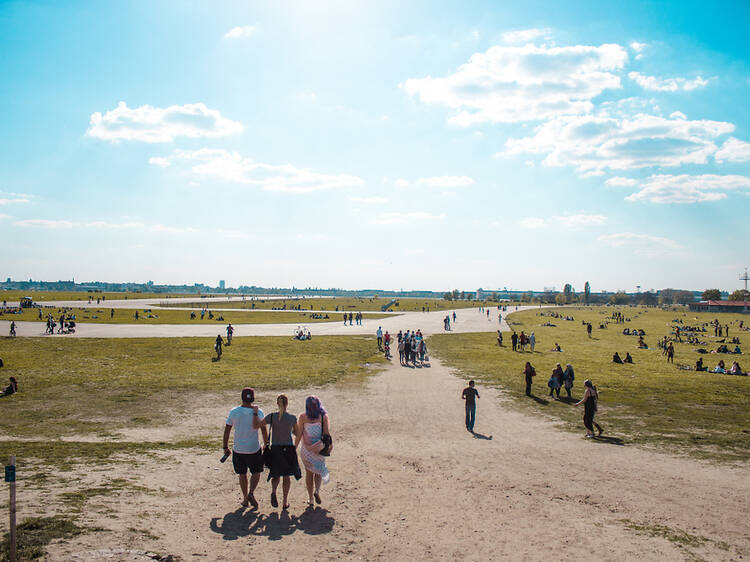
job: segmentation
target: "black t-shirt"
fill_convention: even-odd
[[[468,387],[463,390],[462,397],[465,398],[467,404],[475,404],[475,397],[479,397],[478,391],[472,387]]]

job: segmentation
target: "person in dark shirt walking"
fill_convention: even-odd
[[[465,422],[467,430],[473,433],[474,423],[475,423],[476,405],[476,399],[480,398],[478,391],[474,388],[475,382],[471,380],[468,387],[463,390],[462,397],[465,401],[465,407],[466,415]]]
[[[512,351],[516,351],[517,349],[518,339],[518,335],[514,332],[513,331],[511,338],[512,347]]]

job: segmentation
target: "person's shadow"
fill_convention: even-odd
[[[249,510],[241,508],[228,513],[222,518],[215,517],[211,518],[209,526],[213,532],[223,535],[223,539],[229,541],[248,536],[265,536],[272,541],[277,541],[293,534],[298,530],[311,535],[319,535],[331,532],[336,520],[328,515],[328,510],[318,507],[309,506],[300,516],[290,515],[287,510],[265,514],[261,514],[256,510]]]
[[[485,435],[474,431],[471,431],[472,434],[474,438],[479,439],[487,440],[491,440],[493,439],[492,435],[488,436]]]
[[[596,442],[608,444],[620,446],[624,446],[625,442],[621,438],[609,436],[598,436],[593,439],[594,442]]]
[[[549,401],[545,399],[532,394],[531,393],[530,398],[531,398],[538,403],[542,405],[548,405]]]

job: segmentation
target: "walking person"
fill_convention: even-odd
[[[529,343],[532,354],[533,353],[535,348],[536,340],[534,332],[532,332],[529,337]]]
[[[512,351],[517,351],[518,336],[514,331],[512,334],[511,338],[512,346]]]
[[[592,331],[592,327],[591,323],[587,323],[587,329],[586,327],[587,333],[589,338],[591,338]]]
[[[282,510],[290,508],[288,499],[292,475],[297,480],[301,480],[301,470],[299,464],[295,445],[292,439],[293,434],[296,439],[301,435],[297,422],[297,417],[287,412],[288,402],[287,396],[282,394],[277,397],[278,412],[268,414],[263,420],[263,426],[270,429],[270,446],[268,450],[269,470],[268,479],[272,483],[271,504],[274,508],[278,507],[277,491],[279,483],[283,478],[282,490],[283,496]]]
[[[667,362],[675,363],[674,362],[674,347],[672,342],[670,342],[667,348]]]
[[[321,504],[320,489],[322,483],[329,483],[330,475],[326,465],[324,453],[330,454],[332,447],[332,441],[330,435],[330,427],[329,416],[318,398],[314,396],[308,396],[305,405],[305,411],[298,416],[298,422],[300,433],[295,442],[295,446],[301,441],[300,453],[306,473],[306,485],[309,497],[308,504],[313,506],[313,499],[316,503]]]
[[[11,337],[15,337],[16,335],[16,325],[14,321],[11,321],[10,326],[10,330],[9,334]]]
[[[234,329],[230,322],[226,328],[227,337],[227,341],[226,345],[229,346],[231,345]]]
[[[234,469],[239,478],[239,483],[243,499],[241,505],[246,508],[249,502],[256,510],[259,504],[253,495],[260,478],[264,465],[263,456],[258,436],[258,430],[262,430],[264,445],[268,446],[268,436],[266,428],[261,422],[264,413],[254,403],[254,389],[247,387],[242,390],[241,395],[242,404],[232,409],[227,417],[223,438],[223,447],[226,455],[230,454],[228,440],[233,427],[234,429],[234,439],[231,454]],[[248,488],[248,469],[251,474]]]
[[[555,399],[559,400],[560,390],[562,386],[564,376],[561,364],[558,363],[552,373],[548,383],[550,390],[549,396],[553,398],[553,392],[556,393]]]
[[[379,326],[376,333],[378,349],[379,351],[383,351],[382,347],[383,339],[383,335],[382,328]]]
[[[223,340],[221,334],[218,334],[215,341],[215,350],[217,355],[216,360],[219,360],[222,354]]]
[[[465,424],[468,431],[473,433],[475,421],[476,407],[476,399],[480,398],[478,391],[475,388],[475,382],[472,380],[469,381],[469,386],[462,390],[462,399],[465,400],[465,411],[466,415],[465,420]]]
[[[523,372],[525,376],[526,388],[526,392],[525,392],[527,396],[531,396],[531,390],[532,380],[535,375],[536,377],[536,372],[533,366],[528,362],[527,362]]]
[[[586,437],[591,438],[595,437],[594,430],[594,425],[598,431],[598,435],[602,435],[603,429],[594,421],[594,417],[597,411],[598,395],[596,388],[591,381],[588,379],[584,381],[585,391],[582,399],[574,405],[577,406],[584,404],[584,418],[583,416],[584,425],[587,430]]]
[[[574,384],[575,377],[574,372],[573,366],[571,364],[567,364],[564,372],[563,373],[563,381],[564,387],[567,393],[568,398],[571,398],[571,390]]]

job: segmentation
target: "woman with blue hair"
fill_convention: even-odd
[[[306,484],[309,496],[308,504],[321,503],[320,488],[322,483],[328,483],[330,477],[324,457],[330,454],[332,447],[332,440],[330,436],[330,424],[328,415],[320,401],[316,396],[307,396],[305,406],[305,411],[299,415],[298,420],[300,430],[295,443],[295,447],[301,440],[300,455],[306,471]]]

